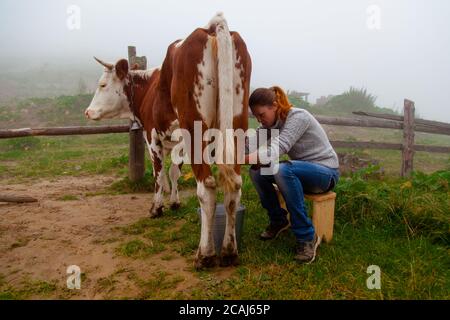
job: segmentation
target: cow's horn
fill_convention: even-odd
[[[110,64],[103,61],[99,59],[94,56],[94,59],[101,64],[110,70],[112,70],[114,66],[112,65],[114,64]]]

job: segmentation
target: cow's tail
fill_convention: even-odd
[[[210,22],[210,26],[215,26],[215,30],[217,47],[217,74],[218,80],[217,109],[218,125],[223,137],[223,144],[218,149],[224,151],[222,161],[218,161],[218,166],[220,175],[219,180],[225,191],[230,192],[238,189],[236,173],[234,171],[235,153],[234,142],[234,138],[233,134],[227,134],[227,129],[233,129],[233,73],[234,69],[233,62],[233,49],[231,37],[227,23],[222,13],[218,13]]]

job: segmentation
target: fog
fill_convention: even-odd
[[[450,122],[448,107],[450,97],[450,1],[391,0],[295,1],[280,0],[274,1],[214,0],[178,1],[171,0],[157,1],[61,1],[57,0],[23,1],[1,0],[0,5],[0,72],[20,70],[48,62],[97,68],[100,76],[101,69],[93,59],[94,55],[111,62],[127,55],[127,45],[135,45],[139,55],[147,56],[149,67],[160,65],[164,57],[168,44],[177,39],[185,37],[197,27],[205,26],[216,12],[223,11],[231,30],[238,31],[246,42],[253,61],[252,87],[279,85],[285,88],[310,93],[309,103],[322,95],[339,94],[353,87],[364,88],[377,97],[376,105],[401,110],[404,97],[415,101],[417,112],[422,118]]]

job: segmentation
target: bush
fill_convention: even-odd
[[[375,105],[376,97],[369,93],[364,88],[358,89],[351,87],[349,90],[339,95],[332,97],[325,105],[322,109],[327,109],[331,110],[335,112],[352,113],[354,111],[363,111],[379,113],[383,113],[396,114],[396,112],[391,109],[387,108],[381,108]]]

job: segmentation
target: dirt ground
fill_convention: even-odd
[[[167,275],[178,279],[167,298],[184,297],[183,293],[197,286],[200,280],[192,268],[192,263],[177,253],[165,251],[145,259],[134,259],[118,255],[116,251],[118,244],[117,239],[124,236],[117,228],[134,222],[146,216],[151,203],[152,194],[106,195],[86,196],[86,193],[94,193],[103,190],[114,181],[114,177],[100,176],[92,177],[66,177],[55,180],[43,180],[26,184],[13,184],[0,187],[0,192],[4,194],[24,194],[37,198],[39,202],[23,204],[0,203],[0,275],[4,284],[12,288],[20,288],[26,283],[41,281],[54,283],[57,289],[46,295],[36,292],[26,297],[41,299],[87,299],[138,298],[142,297],[142,287],[137,284],[136,279],[153,279],[162,271]],[[80,290],[68,290],[65,285],[69,275],[65,272],[70,264],[81,267],[82,281]],[[230,271],[225,269],[217,272],[217,278],[227,277]],[[77,196],[68,202],[63,200],[66,195]],[[169,253],[171,258],[165,259]]]

